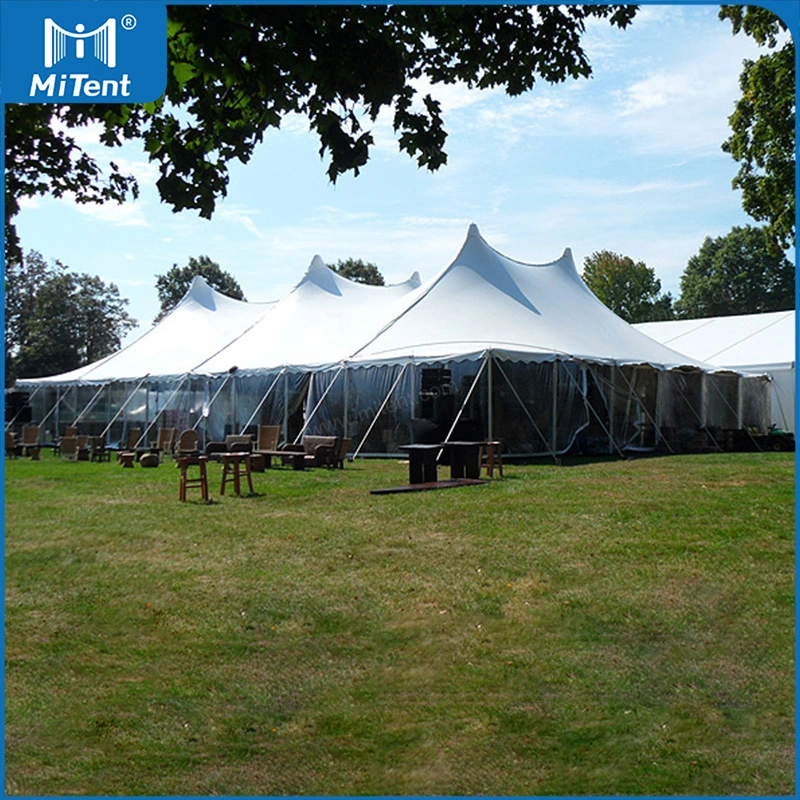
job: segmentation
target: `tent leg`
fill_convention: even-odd
[[[487,424],[487,430],[488,440],[493,441],[494,439],[493,408],[493,369],[494,357],[490,354],[487,359],[488,363],[488,385],[487,408],[487,415],[488,419]]]
[[[349,411],[348,407],[350,375],[349,365],[345,368],[344,385],[343,416],[343,423],[342,427],[343,433],[343,437],[347,439],[348,433],[348,421]]]
[[[284,376],[283,415],[282,437],[284,442],[288,442],[288,373],[284,371]]]
[[[551,426],[551,451],[554,455],[557,451],[558,435],[558,401],[559,379],[561,368],[561,361],[554,361],[552,364],[553,380],[552,403]]]

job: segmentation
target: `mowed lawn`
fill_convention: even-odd
[[[39,795],[525,794],[789,795],[794,793],[794,454],[773,453],[705,455],[507,466],[505,477],[484,486],[373,497],[368,490],[405,483],[408,467],[393,461],[357,461],[341,471],[274,469],[255,476],[255,495],[219,497],[220,467],[210,467],[212,504],[178,502],[178,472],[170,462],[154,470],[62,461],[45,452],[41,461],[6,460],[5,575],[5,793]]]

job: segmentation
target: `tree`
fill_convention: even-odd
[[[740,165],[732,186],[742,191],[742,207],[753,219],[767,223],[766,231],[772,248],[784,250],[795,245],[795,47],[784,23],[770,11],[756,6],[737,6],[723,5],[720,11],[720,19],[730,19],[734,34],[743,31],[761,45],[773,50],[755,60],[745,60],[740,78],[741,97],[729,119],[732,135],[722,146]],[[782,33],[784,43],[778,47]]]
[[[672,305],[672,298],[670,294],[661,295],[661,283],[656,277],[654,271],[643,262],[635,262],[629,257],[605,250],[594,253],[585,259],[584,264],[583,278],[586,284],[601,301],[616,314],[630,323],[669,319],[673,318]]]
[[[135,180],[113,168],[105,185],[97,167],[63,131],[94,122],[102,124],[101,142],[111,146],[136,138],[159,168],[158,192],[174,210],[193,209],[209,219],[228,184],[227,164],[234,159],[246,164],[269,128],[278,128],[286,114],[303,114],[320,140],[320,156],[328,158],[327,173],[332,181],[347,171],[357,175],[369,158],[373,137],[368,127],[383,109],[391,112],[399,148],[431,171],[446,163],[445,132],[440,105],[431,95],[416,97],[419,83],[450,84],[460,81],[473,88],[503,87],[512,97],[531,89],[538,78],[552,83],[591,75],[591,67],[580,42],[588,19],[602,18],[623,29],[633,20],[637,7],[613,4],[520,6],[402,5],[247,5],[168,6],[168,68],[166,93],[159,101],[136,106],[99,104],[6,106],[6,169],[7,175],[6,230],[10,247],[16,240],[12,219],[18,209],[16,197],[72,190],[80,203],[124,199],[136,189]]]
[[[30,251],[24,259],[6,261],[5,284],[6,336],[6,384],[10,386],[17,377],[38,377],[65,372],[94,362],[118,350],[125,333],[138,324],[126,312],[127,299],[121,298],[116,284],[105,284],[99,277],[70,272],[60,261],[49,265],[38,252]]]
[[[156,286],[161,309],[153,322],[157,322],[164,316],[181,300],[188,290],[195,276],[202,276],[210,286],[229,297],[239,300],[246,300],[242,290],[235,278],[207,256],[203,254],[197,258],[190,257],[187,265],[183,267],[174,264],[166,274],[157,276]]]
[[[353,281],[369,285],[384,286],[385,282],[384,278],[377,266],[373,263],[350,257],[344,260],[339,260],[336,265],[329,266],[333,271]]]
[[[734,227],[728,235],[714,239],[707,236],[697,255],[691,257],[680,280],[681,294],[675,305],[677,316],[684,318],[696,318],[786,310],[794,308],[795,268],[784,255],[775,253],[763,228],[745,227]]]

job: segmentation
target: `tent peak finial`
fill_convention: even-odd
[[[480,237],[480,232],[477,225],[475,223],[471,223],[468,230],[468,236],[475,236]]]
[[[310,272],[321,269],[327,269],[327,266],[323,260],[320,255],[315,255],[312,260],[308,270]]]

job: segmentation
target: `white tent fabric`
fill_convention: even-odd
[[[580,278],[569,249],[556,261],[544,265],[525,264],[506,257],[490,247],[472,224],[467,239],[456,259],[434,279],[420,288],[400,313],[388,322],[380,332],[353,355],[359,362],[411,356],[419,359],[456,357],[488,350],[524,355],[526,359],[545,360],[562,357],[621,364],[645,363],[664,368],[687,365],[711,369],[698,360],[668,348],[636,330],[601,303]]]
[[[772,422],[782,429],[794,432],[795,401],[796,317],[795,310],[768,313],[642,323],[634,326],[644,334],[680,352],[718,367],[753,374],[769,374],[772,379]]]
[[[198,365],[197,370],[210,374],[222,373],[234,366],[243,371],[262,370],[290,365],[294,367],[335,363],[345,359],[382,325],[387,318],[406,304],[408,295],[420,286],[420,278],[416,272],[404,282],[388,286],[373,286],[354,282],[342,277],[327,267],[319,256],[315,256],[304,277],[290,293],[278,301],[250,328],[217,353]]]
[[[250,303],[229,298],[214,289],[200,276],[196,276],[182,300],[156,325],[126,347],[104,359],[71,372],[45,378],[19,380],[18,385],[93,383],[140,379],[146,375],[168,377],[184,375],[251,326],[272,307],[273,303]]]

